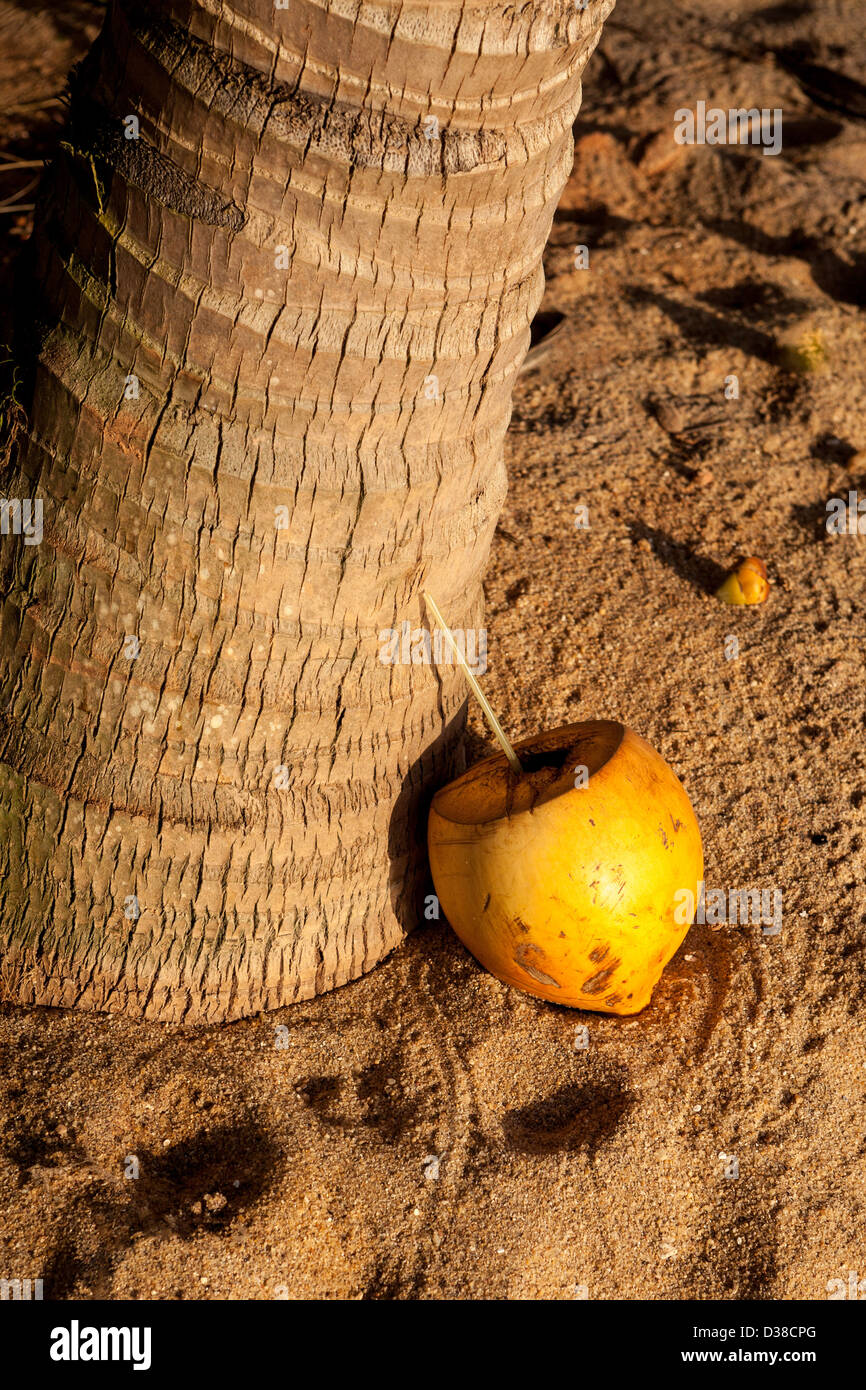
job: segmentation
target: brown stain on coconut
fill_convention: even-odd
[[[582,983],[581,988],[584,993],[592,995],[602,993],[620,963],[619,958],[615,958],[609,965]]]
[[[542,949],[536,945],[526,943],[517,948],[514,955],[515,961],[520,968],[538,982],[560,989],[561,987],[558,981],[541,969],[530,957],[534,957],[541,963],[546,963],[546,958]]]

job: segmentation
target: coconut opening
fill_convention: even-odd
[[[436,793],[433,805],[439,817],[459,824],[481,824],[537,809],[552,797],[568,793],[576,786],[574,780],[578,767],[585,767],[589,782],[616,753],[626,733],[624,726],[614,721],[599,720],[561,727],[516,744],[516,750],[524,775],[519,778],[511,769],[503,752],[498,752],[475,764],[462,775]]]
[[[571,749],[566,745],[565,747],[546,750],[528,751],[521,750],[518,755],[522,767],[525,773],[536,773],[547,770],[558,771],[564,766],[569,756]]]

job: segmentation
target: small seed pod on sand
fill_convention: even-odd
[[[759,557],[748,557],[724,581],[715,594],[724,602],[731,605],[751,605],[765,602],[770,592],[766,566]]]

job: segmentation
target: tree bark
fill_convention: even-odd
[[[381,630],[426,624],[421,590],[429,587],[456,628],[482,624],[482,574],[506,486],[502,456],[512,386],[543,289],[542,252],[570,164],[581,73],[613,2],[357,4],[355,0],[233,0],[113,2],[100,40],[72,79],[69,125],[41,192],[34,240],[37,335],[26,432],[3,484],[3,497],[42,499],[43,538],[0,537],[4,601],[0,634],[0,931],[2,996],[23,1002],[125,1011],[161,1020],[222,1021],[311,996],[353,979],[377,963],[419,918],[425,796],[458,770],[466,691],[456,667],[383,663]]]

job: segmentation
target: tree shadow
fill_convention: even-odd
[[[565,321],[565,314],[557,310],[537,312],[530,324],[530,350],[546,339]]]
[[[826,502],[822,502],[815,504],[793,504],[790,510],[791,519],[803,533],[808,543],[822,544],[827,534],[826,525],[828,514],[826,507]]]
[[[652,304],[663,311],[668,317],[693,344],[702,348],[722,347],[739,350],[749,356],[756,357],[772,365],[778,365],[778,352],[774,337],[760,329],[729,319],[692,304],[687,304],[641,285],[633,284],[627,287],[628,298],[635,304]]]
[[[849,260],[840,255],[823,241],[796,231],[781,236],[773,236],[745,222],[717,218],[704,224],[715,233],[768,257],[793,257],[806,263],[817,286],[837,302],[857,307],[866,307],[866,254],[852,248]]]
[[[711,1259],[702,1254],[689,1254],[683,1259],[678,1281],[679,1287],[691,1290],[690,1297],[703,1299],[772,1300],[774,1282],[778,1273],[778,1231],[773,1206],[777,1183],[764,1181],[762,1186],[747,1186],[748,1179],[741,1178],[735,1182],[726,1183],[718,1195],[713,1191],[712,1203],[704,1214],[707,1233],[711,1233],[715,1242]]]
[[[726,576],[727,571],[712,559],[696,554],[687,544],[675,540],[662,530],[650,526],[639,519],[628,524],[630,532],[634,540],[648,540],[660,562],[699,591],[709,594],[715,593]]]
[[[847,467],[851,459],[858,453],[857,447],[833,434],[825,431],[814,439],[809,450],[810,457],[818,463],[822,464],[833,463]]]
[[[806,0],[788,0],[788,3],[777,3],[753,13],[752,17],[755,22],[778,23],[786,24],[805,16],[813,13],[813,5]]]
[[[507,1112],[503,1120],[503,1134],[509,1148],[523,1153],[546,1154],[564,1151],[583,1151],[592,1159],[601,1146],[611,1139],[635,1103],[635,1099],[628,1089],[628,1077],[624,1068],[618,1067],[613,1075],[595,1082],[562,1086],[548,1096]]]
[[[60,1232],[52,1245],[41,1272],[47,1299],[62,1300],[75,1295],[80,1284],[86,1284],[94,1297],[108,1297],[113,1270],[132,1245],[138,1232],[161,1239],[173,1234],[186,1242],[201,1232],[229,1235],[240,1212],[256,1207],[277,1176],[282,1156],[273,1138],[255,1118],[248,1117],[236,1124],[225,1123],[174,1142],[168,1149],[139,1151],[140,1173],[135,1181],[101,1173],[65,1205]]]
[[[622,234],[628,231],[635,225],[632,220],[610,212],[607,204],[603,202],[589,202],[576,208],[558,208],[555,217],[555,222],[573,224],[591,227]]]
[[[468,696],[456,714],[408,771],[393,809],[389,823],[388,854],[391,867],[391,907],[403,931],[408,934],[424,921],[425,898],[434,892],[427,855],[427,822],[430,805],[437,790],[466,769],[466,751],[463,737],[468,709]]]
[[[778,285],[768,281],[747,278],[729,286],[712,287],[700,293],[697,298],[711,309],[746,311],[762,321],[775,322],[806,312],[810,306],[808,301],[788,294]]]

